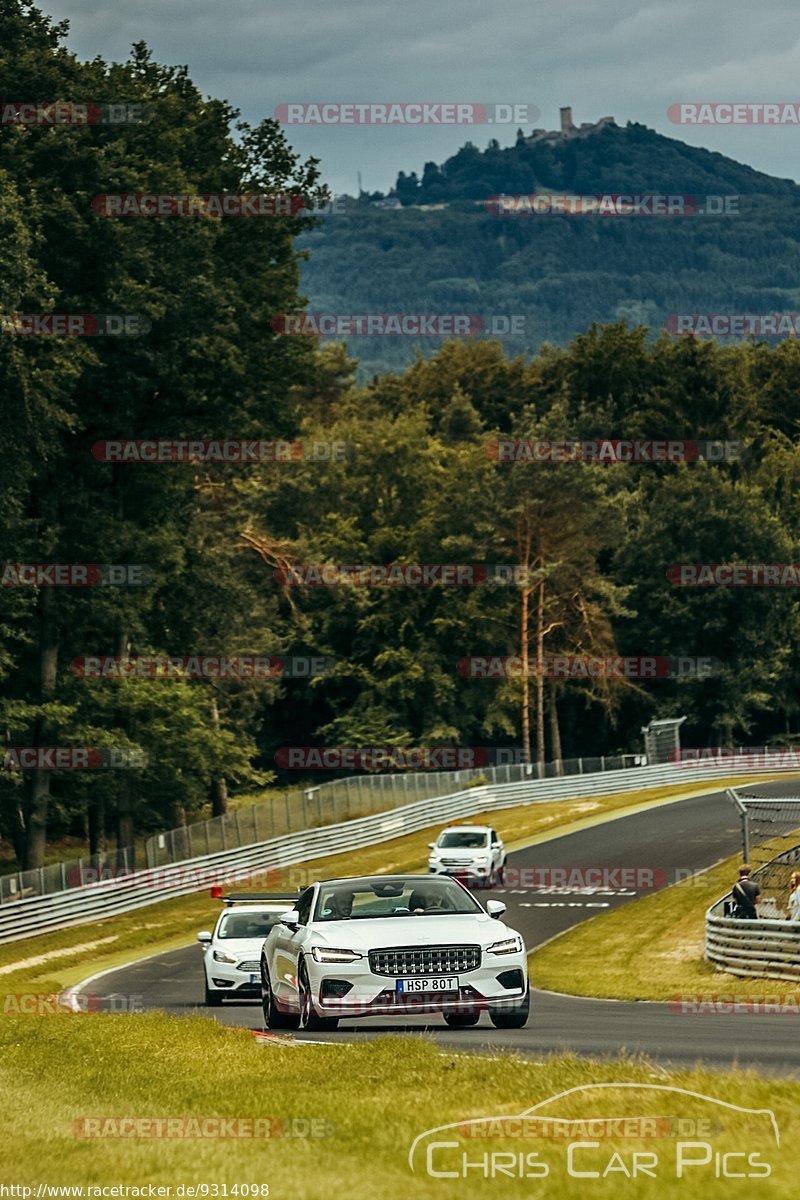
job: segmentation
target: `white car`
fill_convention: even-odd
[[[202,944],[205,982],[205,1003],[209,1006],[220,1006],[226,994],[239,998],[260,996],[260,953],[263,942],[270,930],[297,901],[297,896],[262,896],[251,894],[232,894],[220,897],[224,905],[213,932],[205,931],[198,933],[197,940]]]
[[[262,1004],[266,1028],[334,1029],[340,1018],[441,1013],[448,1026],[473,1026],[486,1008],[495,1027],[522,1028],[529,1017],[529,997],[526,951],[522,936],[499,921],[506,905],[490,899],[484,908],[458,880],[421,875],[337,879],[314,883],[301,894],[295,910],[286,913],[268,934],[261,956]]]
[[[459,825],[445,828],[434,843],[429,843],[428,869],[431,874],[450,875],[461,878],[473,886],[492,885],[502,881],[506,860],[504,844],[498,834],[488,826],[468,825]]]

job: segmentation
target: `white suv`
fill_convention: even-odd
[[[439,836],[436,842],[429,844],[428,872],[432,874],[457,876],[472,886],[492,886],[502,881],[506,861],[505,846],[496,831],[487,826],[469,825],[459,825],[446,828]]]
[[[205,986],[205,1002],[207,1006],[220,1006],[226,994],[241,998],[260,996],[260,956],[263,943],[272,927],[296,904],[297,896],[283,896],[251,894],[233,894],[220,897],[225,907],[219,917],[213,932],[205,931],[198,933],[197,939],[203,946]]]

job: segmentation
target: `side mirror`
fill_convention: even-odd
[[[197,934],[197,941],[205,945],[210,944],[212,940],[212,936],[211,932],[207,931],[202,931]]]
[[[507,908],[505,903],[495,900],[488,900],[486,904],[486,910],[489,916],[495,919],[497,919],[505,913]]]
[[[428,845],[429,849],[433,849],[436,848],[436,844],[435,842],[433,843],[428,843]]]
[[[299,923],[299,912],[295,909],[293,909],[281,915],[280,919],[280,923],[292,930],[297,930]]]

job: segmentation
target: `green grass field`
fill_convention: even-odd
[[[497,1057],[440,1052],[427,1039],[387,1038],[361,1045],[258,1044],[250,1033],[223,1028],[206,1018],[174,1018],[159,1014],[121,1017],[65,1015],[0,1019],[0,1069],[5,1135],[0,1141],[0,1182],[13,1185],[166,1186],[220,1186],[267,1185],[273,1200],[381,1199],[393,1195],[435,1200],[463,1197],[575,1197],[621,1195],[652,1200],[702,1193],[704,1200],[757,1193],[769,1197],[794,1196],[800,1165],[800,1083],[700,1070],[666,1072],[642,1059],[590,1061],[561,1056],[530,1063],[510,1054]],[[514,1116],[567,1090],[600,1083],[615,1085],[564,1097],[542,1107],[539,1114],[565,1119],[660,1118],[622,1130],[604,1124],[599,1138],[574,1125],[560,1138],[540,1136],[554,1126],[464,1126],[422,1138],[409,1166],[411,1143],[430,1129],[483,1117]],[[153,1137],[157,1118],[261,1120],[261,1125],[228,1124],[221,1138],[216,1123],[194,1126],[204,1137],[182,1137],[192,1126],[172,1126],[172,1136]],[[769,1116],[719,1106],[714,1099],[750,1110],[774,1109],[780,1144]],[[630,1178],[634,1151],[653,1174]],[[725,1168],[770,1177],[724,1178]],[[568,1145],[576,1140],[595,1144],[574,1149],[570,1174]],[[677,1178],[678,1155],[695,1160]],[[270,1133],[271,1137],[230,1136],[251,1129]],[[109,1125],[109,1118],[138,1119],[139,1124]],[[599,1171],[598,1178],[576,1178],[576,1171]],[[724,1154],[753,1155],[725,1160]],[[687,1090],[712,1099],[691,1098]]]

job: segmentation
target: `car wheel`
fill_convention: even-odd
[[[282,1012],[276,1005],[265,961],[261,960],[261,974],[262,1006],[265,1028],[270,1029],[297,1029],[300,1021],[299,1015]]]
[[[219,991],[209,989],[207,982],[205,988],[205,1005],[211,1007],[218,1007],[222,1006],[223,1000],[223,994]]]
[[[478,1023],[480,1015],[480,1010],[472,1010],[467,1012],[452,1012],[444,1013],[444,1019],[447,1025],[452,1028],[458,1028],[472,1026]]]
[[[512,1005],[506,1004],[489,1006],[489,1016],[495,1028],[522,1028],[527,1024],[530,1008],[530,992],[528,988],[523,999],[519,1002]]]
[[[298,985],[300,1004],[300,1027],[305,1030],[314,1031],[336,1030],[340,1019],[320,1016],[315,1009],[306,967],[303,961],[298,968]]]

